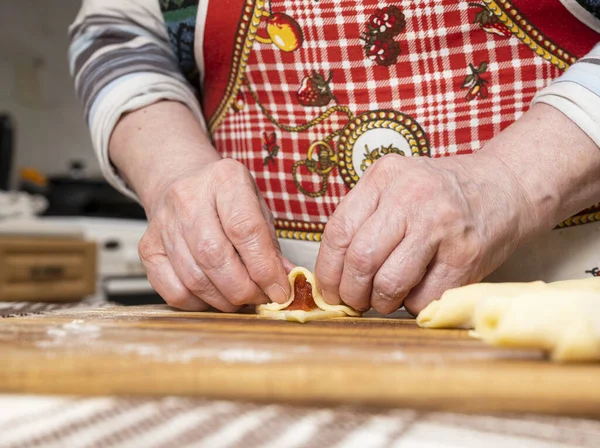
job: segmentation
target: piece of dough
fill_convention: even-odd
[[[600,276],[586,279],[561,281],[549,283],[538,281],[526,283],[480,283],[452,289],[445,292],[440,299],[432,302],[418,314],[417,323],[423,328],[459,328],[470,329],[474,326],[472,320],[477,303],[484,298],[494,296],[511,297],[529,291],[540,294],[548,290],[572,290],[596,292],[600,293]]]
[[[551,358],[556,361],[589,361],[600,360],[600,294],[592,292],[582,292],[557,289],[541,293],[534,291],[528,291],[513,297],[500,296],[485,298],[477,305],[473,319],[476,332],[482,340],[492,345],[510,348],[530,348],[541,349],[550,353]]]
[[[600,278],[590,278],[549,283],[548,282],[483,284],[471,285],[447,291],[439,301],[433,302],[418,315],[417,322],[420,326],[428,328],[473,328],[478,337],[490,344],[505,347],[541,349],[549,352],[552,358],[557,361],[583,361],[600,360]]]
[[[302,267],[296,267],[289,273],[288,277],[291,289],[291,296],[289,300],[283,304],[271,303],[257,306],[257,311],[260,315],[269,317],[276,320],[280,320],[293,321],[303,323],[311,321],[335,318],[335,317],[354,316],[361,316],[359,312],[345,305],[330,305],[325,302],[318,288],[313,274],[308,270]],[[295,294],[295,280],[299,275],[303,275],[311,286],[312,296],[317,308],[308,311],[300,310],[285,310],[294,302]]]

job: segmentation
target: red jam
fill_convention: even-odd
[[[294,300],[285,310],[297,310],[310,311],[317,308],[312,292],[312,287],[311,283],[307,281],[306,277],[301,273],[294,278]]]

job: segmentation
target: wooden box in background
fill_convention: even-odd
[[[9,236],[0,236],[0,301],[76,301],[94,293],[96,285],[96,243],[82,240],[55,238],[44,238]]]

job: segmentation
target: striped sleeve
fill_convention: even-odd
[[[136,200],[136,196],[123,181],[109,159],[108,146],[111,134],[121,115],[163,100],[175,100],[187,105],[206,130],[206,126],[194,90],[181,73],[170,45],[158,0],[83,0],[79,14],[70,28],[69,66],[77,94],[83,106],[86,120],[89,126],[94,149],[98,157],[103,174],[110,183],[121,192]]]
[[[567,116],[583,130],[596,144],[600,149],[600,42],[589,54],[579,60],[549,86],[539,92],[533,100],[533,104],[544,103],[552,106],[559,110]]]

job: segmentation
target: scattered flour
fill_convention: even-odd
[[[101,330],[100,326],[89,324],[85,324],[83,320],[76,319],[68,323],[58,326],[49,328],[46,332],[47,339],[39,341],[36,345],[43,348],[57,347],[64,346],[66,342],[86,343],[99,337]]]
[[[218,351],[218,359],[222,361],[231,363],[240,362],[249,362],[258,364],[271,361],[275,358],[275,353],[263,350],[234,348],[232,349],[226,349]]]

